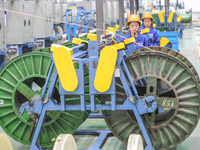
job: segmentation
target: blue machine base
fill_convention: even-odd
[[[101,150],[106,141],[109,137],[113,136],[113,135],[110,130],[78,130],[73,134],[76,135],[91,135],[98,136],[98,137],[94,143],[91,148],[85,150]]]

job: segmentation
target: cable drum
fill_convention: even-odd
[[[164,48],[165,49],[152,47],[150,48],[156,51],[155,52],[149,51],[145,49],[138,50],[133,54],[127,57],[125,61],[133,80],[135,83],[143,78],[147,78],[147,86],[136,86],[136,87],[141,98],[148,95],[148,87],[152,87],[154,88],[156,100],[158,104],[158,108],[155,112],[151,114],[147,114],[147,117],[150,124],[150,127],[154,134],[155,139],[154,143],[155,149],[168,149],[173,147],[179,144],[185,140],[192,132],[195,128],[197,124],[199,119],[200,101],[200,94],[199,79],[194,68],[189,61],[182,56],[177,53],[174,53],[172,50]],[[125,111],[102,111],[106,122],[109,128],[116,137],[124,143],[127,144],[128,138],[130,134],[142,134],[133,112],[123,110]],[[117,104],[122,104],[126,98],[126,94],[119,78],[116,78],[116,98]],[[182,61],[183,57],[186,60]],[[162,111],[158,110],[162,108]],[[142,116],[142,117],[144,121],[144,116]]]
[[[52,61],[49,52],[48,54],[49,49],[39,50],[47,53],[41,52],[28,53],[17,57],[13,59],[1,70],[0,75],[0,124],[4,131],[14,139],[24,144],[29,145],[31,140],[28,139],[33,121],[35,119],[35,115],[29,112],[25,112],[21,117],[19,110],[21,104],[27,101],[33,101],[40,99],[42,92],[47,76]],[[81,112],[83,111],[48,111],[45,120],[38,142],[41,147],[52,147],[58,135],[64,133],[73,134],[76,130],[85,120],[89,116],[89,111]],[[66,97],[66,104],[80,104],[80,97],[75,96],[71,95],[71,96]],[[58,105],[60,103],[59,88],[58,82],[52,97],[57,101]],[[86,92],[88,93],[89,80],[88,79],[88,71],[86,67],[85,78],[85,84]],[[86,102],[89,103],[89,94],[86,94]]]

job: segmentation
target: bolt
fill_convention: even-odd
[[[130,95],[129,100],[134,103],[135,103],[135,102],[131,96]]]
[[[152,107],[152,103],[147,103],[148,108],[149,107]]]

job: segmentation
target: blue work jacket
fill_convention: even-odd
[[[138,37],[137,37],[135,42],[139,44],[141,44],[139,45],[136,44],[135,45],[135,50],[137,50],[143,48],[142,46],[139,46],[142,45],[146,47],[152,46],[151,45],[151,44],[148,38],[140,33],[139,31],[138,33]],[[131,33],[130,33],[126,35],[121,39],[121,43],[122,42],[126,39],[131,38]]]
[[[143,34],[147,36],[147,39],[148,37],[151,43],[151,46],[160,46],[160,43],[159,36],[156,30],[151,27],[150,30],[150,32],[145,34]],[[140,31],[144,29],[146,28],[144,27],[143,27],[138,30]]]

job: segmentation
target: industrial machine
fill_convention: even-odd
[[[51,48],[45,48],[13,58],[0,72],[0,124],[4,131],[14,139],[26,145],[31,145],[30,150],[36,150],[53,146],[56,139],[60,134],[73,134],[77,129],[87,118],[92,110],[102,110],[104,118],[110,130],[104,136],[111,133],[126,145],[130,135],[137,134],[141,134],[144,142],[145,150],[162,149],[169,149],[183,142],[192,132],[195,128],[199,120],[200,96],[200,79],[194,67],[186,57],[175,51],[168,48],[156,47],[144,48],[135,52],[135,40],[132,38],[118,44],[120,37],[113,33],[109,32],[106,36],[102,38],[104,43],[98,43],[96,35],[90,34],[82,39],[74,38],[73,41],[60,45],[54,44]],[[139,85],[138,80],[147,79],[147,85]]]
[[[36,52],[24,54],[13,59],[0,71],[0,99],[1,105],[0,114],[0,123],[2,127],[11,137],[20,142],[31,146],[33,150],[53,146],[57,136],[62,133],[68,133],[73,134],[80,125],[88,116],[91,110],[102,110],[106,122],[113,135],[126,144],[130,134],[142,134],[146,149],[168,149],[173,147],[185,140],[192,132],[198,123],[199,117],[200,90],[198,74],[192,64],[183,56],[179,53],[168,48],[156,47],[145,48],[134,52],[134,39],[128,39],[121,43],[110,45],[110,37],[107,43],[99,45],[96,39],[96,35],[89,34],[87,39],[74,39],[72,43],[67,43],[64,45],[52,45],[51,50],[47,48]],[[147,86],[141,86],[136,83],[143,78],[147,78]],[[163,112],[158,112],[159,107],[163,109]],[[129,55],[128,51],[134,53]],[[114,56],[111,59],[110,55]]]
[[[94,10],[88,11],[79,9],[75,9],[75,14],[73,9],[69,9],[71,10],[66,10],[66,16],[65,14],[67,24],[66,25],[66,29],[67,37],[68,41],[70,41],[74,38],[72,37],[78,37],[78,34],[85,33],[89,33],[89,28],[87,27],[95,27],[95,19],[96,11]],[[91,18],[93,19],[88,19]]]
[[[185,26],[182,25],[181,20],[182,19],[181,16],[177,16],[177,15],[176,11],[172,12],[168,12],[160,11],[162,12],[158,12],[158,16],[156,18],[156,23],[155,21],[156,26],[155,28],[159,30],[159,37],[165,37],[170,41],[172,45],[172,49],[178,51],[179,49],[179,37],[182,38],[183,31],[185,27]]]

